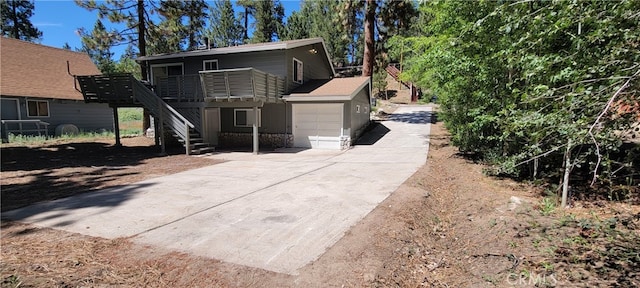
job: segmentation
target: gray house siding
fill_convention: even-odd
[[[326,57],[320,44],[313,44],[315,45],[295,48],[286,51],[286,57],[287,75],[286,79],[287,87],[287,91],[290,91],[301,85],[297,83],[293,82],[293,58],[303,62],[303,83],[312,79],[330,79],[334,76],[326,61]],[[309,52],[311,49],[315,49],[316,54]]]
[[[351,132],[352,142],[359,138],[369,123],[370,119],[370,110],[369,91],[368,87],[366,87],[358,93],[351,102],[350,112],[351,116],[350,122],[346,122],[351,124]],[[359,107],[359,113],[358,110],[358,105]]]
[[[20,120],[40,120],[50,124],[48,131],[50,135],[54,135],[56,126],[63,124],[72,124],[78,127],[80,131],[85,131],[89,132],[101,130],[113,131],[113,111],[109,108],[107,104],[89,103],[85,103],[80,101],[36,98],[14,97],[3,97],[2,104],[11,103],[9,99],[18,99],[19,105]],[[49,112],[49,117],[28,117],[27,100],[42,101],[48,102]],[[31,128],[24,127],[26,130]]]
[[[218,69],[222,69],[245,68],[252,67],[262,71],[283,77],[287,75],[284,58],[284,50],[278,50],[276,51],[267,51],[247,53],[231,54],[212,55],[196,57],[191,57],[179,59],[166,59],[151,61],[149,63],[150,65],[183,63],[184,75],[196,74],[203,69],[203,60],[218,60]]]
[[[285,133],[285,129],[290,131],[291,120],[290,114],[290,105],[286,105],[283,103],[267,103],[262,107],[260,107],[262,117],[261,122],[262,125],[259,128],[259,133]],[[240,133],[252,133],[252,127],[238,127],[234,126],[234,109],[253,109],[251,108],[221,108],[220,110],[221,132]],[[285,107],[289,109],[289,111],[285,111]]]

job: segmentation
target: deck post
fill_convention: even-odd
[[[259,136],[258,131],[259,115],[259,111],[257,106],[254,106],[253,109],[253,155],[257,155],[259,151]]]
[[[114,125],[115,145],[117,147],[121,147],[120,137],[119,124],[118,109],[115,105],[113,108]]]
[[[190,133],[190,130],[187,122],[185,121],[184,125],[185,129],[185,140],[186,154],[188,157],[191,153]]]
[[[162,155],[166,155],[166,139],[164,131],[164,118],[162,106],[162,99],[158,97],[158,105],[157,110],[158,108],[159,119],[158,124],[161,142],[161,153]],[[157,133],[159,131],[154,131]]]

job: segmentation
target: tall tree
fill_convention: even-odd
[[[203,36],[208,5],[202,0],[185,1],[173,0],[161,0],[157,10],[161,20],[158,25],[153,25],[149,27],[149,48],[147,52],[151,54],[179,52],[180,51],[197,49],[200,43],[204,43]]]
[[[40,39],[42,36],[42,32],[35,27],[31,22],[29,18],[33,16],[34,2],[32,1],[18,0],[0,0],[1,22],[1,27],[2,35],[13,38],[28,41],[32,41]]]
[[[110,49],[113,45],[113,39],[105,27],[100,19],[97,19],[93,29],[90,33],[82,33],[82,50],[88,54],[99,69],[104,74],[109,74],[115,72],[115,63],[112,58],[113,54]]]
[[[310,14],[307,8],[308,5],[302,4],[302,11],[293,11],[287,18],[287,22],[284,30],[281,36],[283,40],[289,40],[302,39],[310,37],[311,23]],[[308,1],[302,2],[307,3]]]
[[[232,4],[230,0],[224,0],[220,1],[216,1],[211,10],[211,21],[210,28],[208,32],[209,39],[214,47],[225,47],[238,45],[243,42],[243,28],[239,21],[235,16]]]
[[[375,0],[366,0],[365,12],[364,29],[364,36],[365,42],[363,62],[363,76],[372,76],[375,62],[375,23],[376,9],[377,5]]]
[[[378,12],[378,17],[380,20],[378,23],[378,31],[382,40],[385,40],[392,36],[399,35],[406,36],[412,32],[412,27],[413,19],[418,16],[418,11],[412,0],[384,0]]]
[[[255,13],[256,0],[237,0],[237,4],[244,8],[244,10],[241,14],[241,19],[242,19],[244,23],[243,38],[245,42],[247,42],[249,38],[248,32],[249,30],[249,18],[250,16],[254,17]]]
[[[154,2],[141,0],[127,0],[100,2],[98,3],[94,0],[83,1],[81,0],[75,0],[76,4],[91,11],[97,10],[100,20],[105,18],[114,23],[122,23],[126,25],[124,29],[119,31],[113,30],[109,32],[113,38],[113,45],[132,44],[137,44],[138,52],[138,56],[147,56],[146,40],[148,36],[148,27],[153,24],[147,15],[151,14],[157,10]],[[140,72],[142,80],[148,80],[148,68],[144,62],[140,64]],[[150,126],[149,112],[145,110],[143,120],[143,131],[146,131]]]
[[[280,38],[289,40],[313,37],[323,37],[333,64],[337,66],[344,66],[356,58],[351,56],[349,47],[357,47],[356,40],[343,22],[353,23],[358,21],[350,20],[344,20],[351,15],[356,15],[358,12],[352,13],[350,9],[345,9],[343,2],[333,1],[303,1],[299,11],[292,12],[287,19],[287,23]],[[355,3],[358,1],[348,1]]]
[[[209,7],[205,0],[191,0],[185,2],[183,8],[184,14],[187,18],[187,43],[189,49],[193,49],[197,48],[201,44],[207,44],[204,41],[205,28],[206,24],[204,20],[208,18],[207,12]]]
[[[253,43],[271,42],[279,38],[280,33],[283,29],[284,9],[283,5],[277,0],[265,0],[255,2],[255,29],[251,39],[249,40]]]
[[[186,2],[175,0],[161,0],[157,10],[159,15],[160,21],[157,25],[149,25],[148,32],[148,42],[147,53],[152,54],[171,53],[183,51],[183,45],[187,36],[187,28],[183,23],[184,7]]]
[[[337,14],[339,17],[337,23],[334,23],[339,27],[343,27],[341,39],[342,45],[346,45],[346,55],[348,59],[343,60],[351,65],[358,65],[362,64],[364,47],[363,38],[363,20],[364,15],[363,11],[364,5],[364,1],[354,0],[343,0],[338,7],[339,13]]]

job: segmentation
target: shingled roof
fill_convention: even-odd
[[[368,84],[370,80],[370,77],[351,77],[347,78],[336,78],[324,80],[312,80],[308,82],[292,91],[290,95],[284,96],[287,101],[337,101],[350,100]]]
[[[67,73],[67,60],[70,65],[70,72],[75,75],[93,75],[101,73],[87,54],[32,43],[14,39],[2,37],[0,41],[0,96],[20,96],[38,98],[69,99],[74,100],[83,100],[82,94],[74,89],[74,78]]]

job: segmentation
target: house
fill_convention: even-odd
[[[335,72],[323,40],[319,38],[244,45],[141,57],[135,60],[141,65],[147,68],[150,85],[144,85],[127,75],[100,75],[78,78],[87,102],[109,103],[113,105],[133,105],[138,104],[147,108],[157,121],[158,135],[165,135],[164,130],[168,129],[185,144],[188,153],[196,151],[203,146],[240,147],[253,147],[255,154],[259,147],[290,147],[344,149],[350,146],[369,123],[371,86],[369,77],[349,78],[334,78]]]
[[[68,73],[88,75],[100,73],[96,66],[86,54],[32,43],[10,38],[1,37],[0,42],[0,97],[2,138],[6,139],[9,133],[20,134],[42,134],[51,135],[63,128],[67,130],[74,127],[84,131],[112,130],[114,121],[112,112],[107,105],[96,103],[85,103],[82,93],[75,88],[74,77]]]

